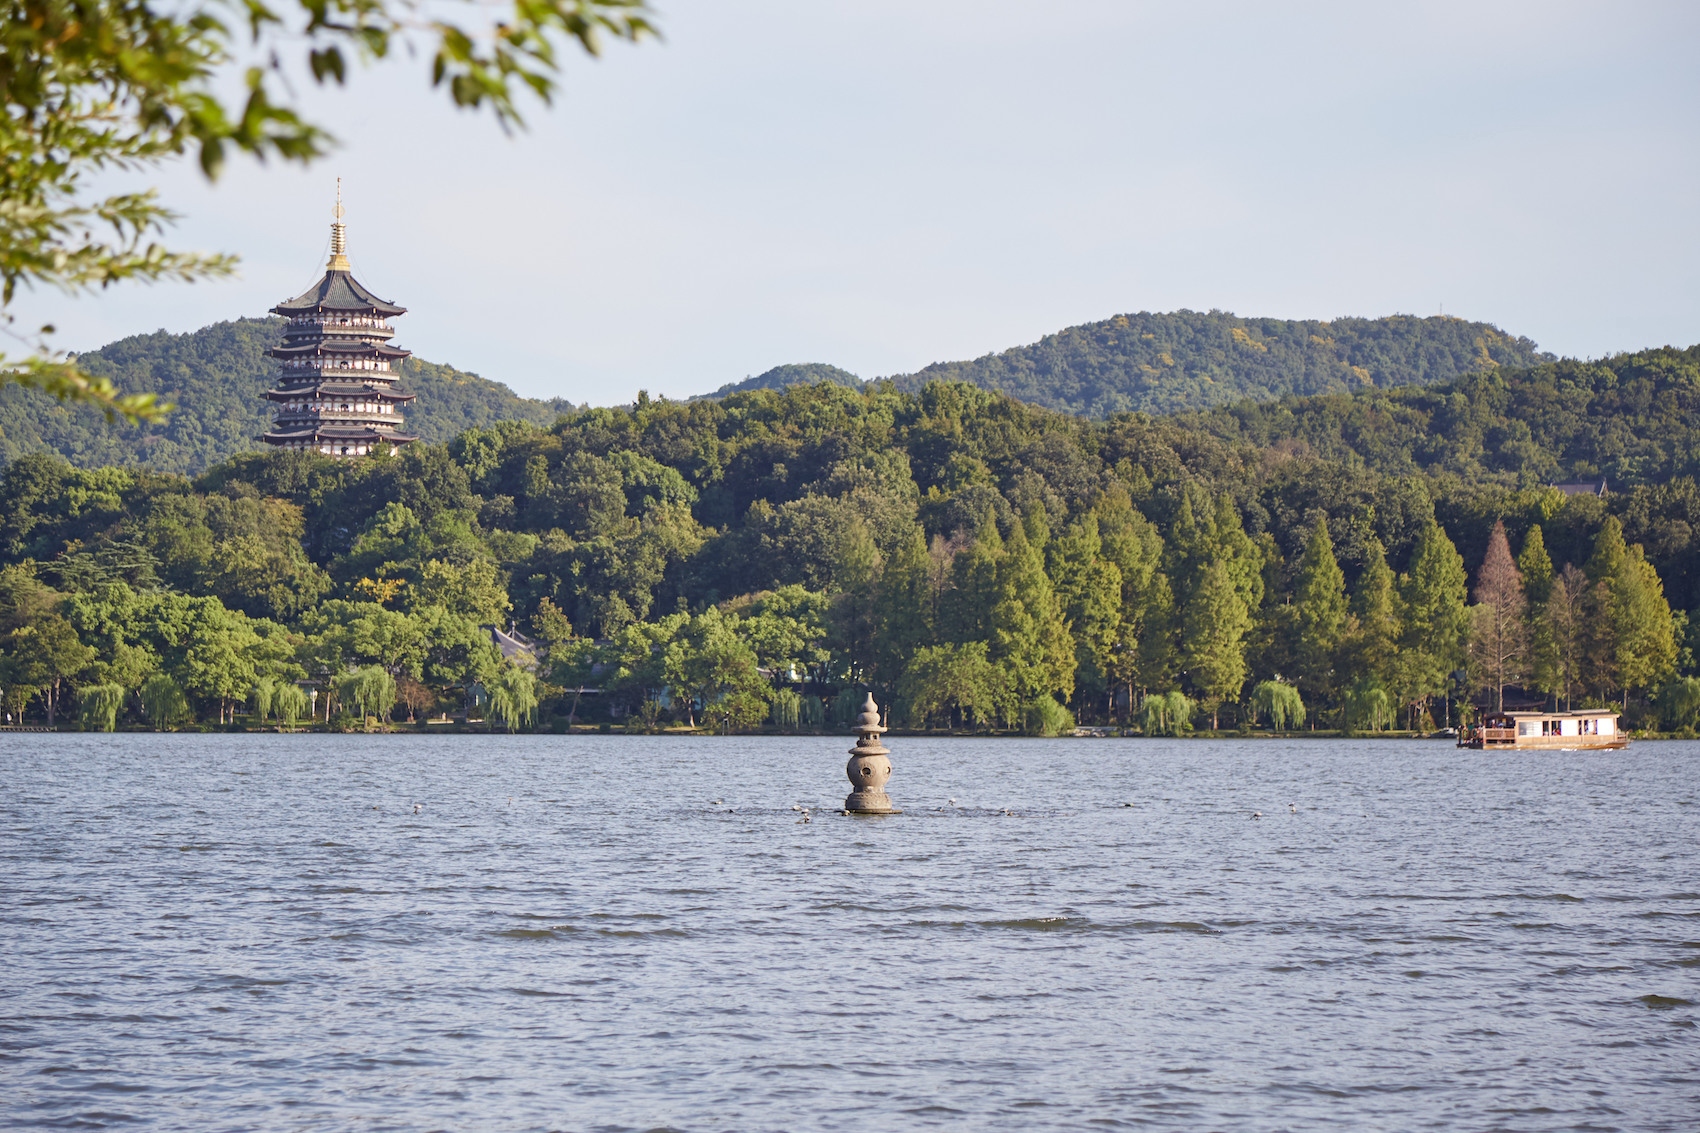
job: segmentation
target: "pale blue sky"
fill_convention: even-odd
[[[426,90],[421,63],[395,65],[308,105],[344,139],[341,151],[307,171],[237,165],[211,189],[184,167],[157,179],[168,201],[187,215],[174,242],[243,256],[240,279],[193,286],[125,287],[91,298],[30,297],[22,313],[55,321],[68,349],[158,327],[181,331],[264,309],[312,283],[322,266],[334,177],[344,176],[353,261],[366,284],[409,307],[397,343],[536,395],[617,404],[644,388],[673,396],[701,392],[783,362],[828,361],[870,377],[981,354],[1118,312],[1186,307],[1289,318],[1445,312],[1494,322],[1562,354],[1589,356],[1648,345],[1700,343],[1700,5],[1645,3],[1267,4],[836,0],[659,0],[666,42],[611,49],[599,63],[572,56],[562,99],[513,139]]]

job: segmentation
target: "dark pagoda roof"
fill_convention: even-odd
[[[335,338],[325,338],[302,343],[288,343],[272,348],[269,353],[272,357],[285,358],[312,356],[324,353],[371,356],[388,359],[399,359],[411,356],[411,352],[385,343],[375,343],[368,340]]]
[[[333,312],[373,313],[392,317],[406,312],[405,308],[379,299],[356,280],[349,271],[329,269],[315,286],[294,299],[284,302],[271,309],[273,313],[287,317]]]
[[[334,443],[366,441],[404,444],[416,441],[418,436],[360,425],[353,424],[345,426],[323,425],[298,429],[268,431],[261,439],[274,443],[297,441],[330,442]]]
[[[316,393],[322,396],[334,398],[366,398],[399,403],[414,400],[417,395],[375,385],[337,382],[309,382],[310,389],[275,388],[264,392],[262,396],[266,399],[280,401],[291,401],[299,399],[305,393]]]

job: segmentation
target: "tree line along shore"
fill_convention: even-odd
[[[1617,705],[1630,727],[1691,733],[1700,714],[1694,642],[1700,497],[1694,482],[1697,352],[1668,351],[1467,376],[1442,386],[1297,398],[1176,417],[1124,414],[1089,422],[962,383],[813,385],[573,412],[548,425],[506,421],[390,455],[343,462],[301,453],[242,453],[191,478],[134,468],[76,468],[48,454],[18,456],[0,474],[0,697],[9,723],[111,729],[482,718],[507,730],[597,726],[805,731],[834,727],[851,690],[874,689],[898,726],[1056,734],[1080,723],[1172,735],[1196,729],[1428,730],[1510,697],[1560,706]],[[1605,495],[1549,486],[1569,474],[1611,482]]]

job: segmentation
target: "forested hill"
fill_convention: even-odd
[[[710,394],[700,395],[692,400],[703,398],[721,398],[732,394],[761,389],[781,390],[793,385],[828,383],[859,389],[865,384],[858,376],[833,365],[822,363],[803,363],[776,366],[760,374],[735,383],[726,383]]]
[[[269,405],[260,395],[272,384],[274,369],[265,352],[280,338],[282,320],[266,317],[219,323],[188,334],[156,333],[129,337],[79,356],[78,363],[92,373],[108,377],[125,393],[155,392],[178,406],[164,423],[139,427],[112,426],[93,408],[61,405],[48,396],[10,384],[0,388],[0,461],[8,462],[27,452],[54,451],[80,467],[135,466],[192,475],[255,445],[255,438],[269,427]],[[523,420],[546,426],[575,407],[563,400],[542,401],[520,397],[503,384],[446,366],[411,358],[402,365],[402,387],[420,396],[407,411],[407,428],[429,442],[443,443],[466,429],[505,420]]]
[[[1096,418],[1128,410],[1167,415],[1255,400],[1445,382],[1467,373],[1550,361],[1528,339],[1509,336],[1489,325],[1448,318],[1339,319],[1332,322],[1244,319],[1227,313],[1131,314],[1062,331],[1037,343],[968,362],[942,363],[891,380],[899,390],[915,391],[934,379],[962,381],[1040,406]],[[81,365],[112,380],[125,393],[155,392],[178,406],[165,422],[139,428],[111,426],[92,408],[67,406],[17,386],[0,387],[0,463],[28,452],[53,451],[81,467],[136,466],[192,475],[253,446],[268,424],[268,404],[260,396],[273,380],[267,351],[280,335],[281,321],[267,318],[224,322],[187,334],[135,335],[81,355]],[[466,429],[512,419],[547,425],[574,406],[560,399],[542,401],[520,397],[499,382],[415,358],[403,364],[403,387],[420,396],[408,411],[407,426],[427,441],[444,442]],[[708,398],[822,382],[857,389],[865,383],[855,375],[826,363],[783,365],[718,389]]]
[[[1700,476],[1700,345],[1683,349],[1662,347],[1589,362],[1570,360],[1471,374],[1434,386],[1381,389],[1240,404],[1176,417],[1176,424],[1231,441],[1249,441],[1266,450],[1362,464],[1395,477],[1419,472],[1468,486],[1489,483],[1530,487],[1557,482],[1606,479],[1612,490],[1664,484],[1681,477]]]
[[[1497,366],[1526,366],[1549,360],[1531,340],[1506,334],[1490,324],[1445,317],[1342,318],[1331,321],[1243,318],[1220,311],[1128,314],[1067,329],[1034,343],[969,361],[936,363],[916,373],[893,378],[899,389],[917,390],[931,380],[959,380],[1046,407],[1097,418],[1127,411],[1167,414],[1257,399],[1434,383]]]

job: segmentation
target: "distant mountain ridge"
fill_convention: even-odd
[[[1504,366],[1530,366],[1556,360],[1527,338],[1509,335],[1493,325],[1445,316],[1425,317],[1341,318],[1330,321],[1244,318],[1220,310],[1203,313],[1183,310],[1170,313],[1139,312],[1069,328],[1033,343],[967,361],[937,363],[892,379],[899,389],[914,390],[933,380],[959,380],[1046,407],[1098,419],[1126,411],[1169,414],[1255,400],[1449,381],[1464,374]]]
[[[1489,324],[1448,317],[1343,318],[1330,321],[1244,318],[1221,311],[1129,314],[1065,329],[1039,341],[968,361],[944,362],[886,380],[912,391],[933,380],[959,380],[1055,410],[1101,419],[1126,410],[1165,415],[1310,395],[1439,383],[1484,370],[1537,365],[1554,360],[1528,339],[1510,335]],[[281,319],[258,318],[219,323],[188,334],[155,333],[128,337],[81,355],[80,364],[128,392],[155,392],[178,406],[163,424],[112,428],[95,409],[67,405],[14,385],[0,387],[0,463],[32,451],[50,450],[83,467],[138,466],[191,475],[250,448],[268,425],[269,406],[260,395],[272,383],[274,367],[266,352],[280,338]],[[445,442],[467,428],[521,419],[545,426],[578,407],[563,399],[539,400],[519,396],[505,385],[449,366],[411,358],[402,364],[402,388],[419,396],[407,410],[406,427],[428,442]],[[825,382],[860,389],[868,382],[836,366],[820,362],[781,365],[699,397],[721,398],[751,391]]]
[[[64,405],[41,393],[11,385],[0,387],[0,461],[9,461],[27,452],[53,450],[79,466],[144,466],[161,471],[192,475],[239,452],[259,447],[255,439],[269,427],[271,405],[260,396],[274,381],[275,364],[266,353],[279,339],[283,320],[269,317],[221,322],[184,335],[158,332],[125,338],[79,356],[78,363],[91,373],[108,377],[125,393],[154,392],[178,406],[162,423],[133,427],[109,425],[98,411],[84,406]],[[517,419],[547,425],[578,407],[560,398],[546,401],[520,397],[505,385],[449,366],[410,357],[402,363],[400,387],[419,396],[406,410],[406,428],[428,442],[443,443],[470,427]]]
[[[691,400],[707,398],[721,398],[737,393],[763,389],[781,390],[791,385],[804,384],[829,383],[859,389],[866,384],[862,378],[839,367],[824,363],[781,364],[760,374],[735,383],[724,384],[712,393],[694,396]]]

